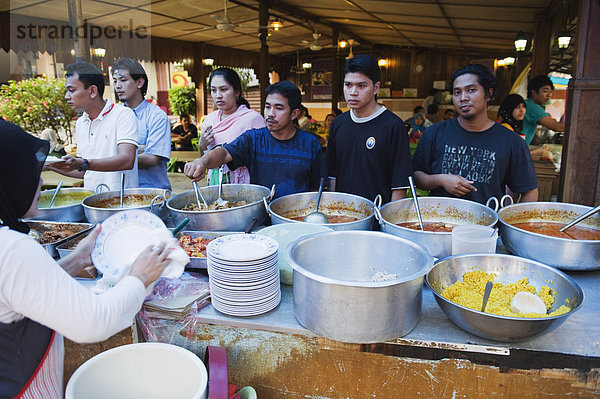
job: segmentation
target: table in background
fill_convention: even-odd
[[[171,151],[171,158],[177,158],[177,162],[189,162],[200,157],[201,155],[198,151],[180,150],[175,150]]]
[[[59,181],[63,180],[63,187],[83,187],[84,181],[80,178],[76,178],[65,176],[53,171],[45,170],[47,171],[42,171],[41,176],[43,180],[43,189],[55,188],[59,182]]]

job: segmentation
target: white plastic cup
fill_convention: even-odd
[[[467,253],[495,253],[498,235],[498,231],[490,227],[479,225],[458,225],[452,229],[452,255]]]

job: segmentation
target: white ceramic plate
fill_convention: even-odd
[[[228,261],[256,261],[271,256],[276,253],[279,245],[277,241],[269,237],[260,235],[250,234],[235,234],[217,238],[210,242],[207,247],[207,256],[211,256]]]
[[[146,238],[149,232],[157,228],[166,228],[162,220],[151,212],[143,210],[128,210],[119,212],[111,216],[104,221],[91,255],[95,267],[108,279],[115,282],[119,281],[138,255],[148,244]]]
[[[60,162],[66,162],[62,159],[57,157],[52,156],[48,156],[45,161],[44,164],[45,165],[49,165]]]

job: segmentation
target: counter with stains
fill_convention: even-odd
[[[580,284],[585,294],[584,305],[555,330],[522,342],[504,343],[486,340],[467,333],[450,322],[438,306],[431,292],[425,287],[421,319],[415,329],[402,338],[377,344],[346,344],[317,336],[300,325],[293,316],[292,287],[282,285],[282,302],[276,309],[264,315],[253,317],[232,317],[219,313],[210,305],[200,310],[196,316],[185,321],[177,321],[151,318],[142,323],[144,336],[149,340],[168,342],[190,349],[202,356],[207,344],[227,347],[230,366],[230,382],[240,386],[252,385],[262,398],[436,397],[487,398],[502,395],[524,398],[559,397],[572,396],[582,398],[599,397],[600,388],[600,271],[567,273]]]

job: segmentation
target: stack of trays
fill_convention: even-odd
[[[265,313],[277,307],[281,299],[280,280],[277,260],[278,242],[270,237],[251,234],[235,234],[216,238],[207,245],[207,264],[212,304],[215,309],[222,313],[234,316],[253,316]]]

